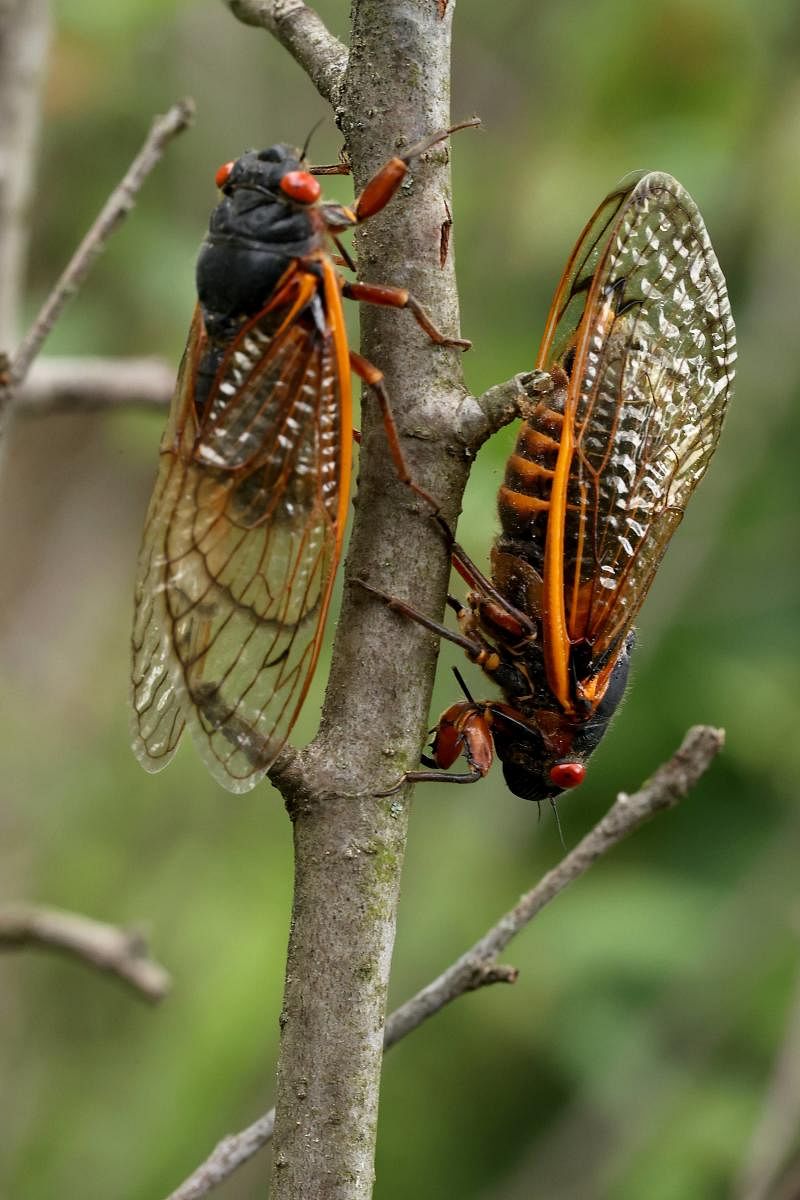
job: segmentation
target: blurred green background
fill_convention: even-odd
[[[376,1197],[479,1200],[687,1200],[732,1197],[790,1014],[800,961],[797,574],[798,290],[800,286],[800,31],[795,0],[588,1],[460,0],[455,21],[453,118],[480,113],[485,129],[454,144],[455,229],[469,385],[477,391],[532,365],[551,292],[582,221],[624,173],[652,167],[674,173],[697,199],[730,284],[740,340],[739,384],[723,440],[644,608],[630,694],[581,791],[560,806],[569,846],[598,819],[617,788],[633,789],[699,720],[726,727],[728,748],[689,801],[601,862],[525,932],[506,957],[522,970],[515,988],[493,987],[459,1001],[390,1053],[383,1082]],[[216,788],[188,745],[165,774],[145,776],[128,749],[126,702],[131,593],[141,523],[155,468],[162,418],[133,413],[18,422],[2,476],[0,879],[3,900],[32,899],[147,928],[156,954],[174,974],[174,994],[156,1011],[77,964],[32,952],[1,957],[2,1197],[160,1200],[225,1134],[253,1120],[271,1101],[292,870],[290,829],[278,795],[267,788],[236,798]],[[300,71],[266,34],[237,25],[218,1],[59,0],[49,64],[27,299],[29,317],[142,140],[153,114],[188,92],[198,101],[197,125],[174,145],[47,346],[49,354],[161,354],[177,364],[193,303],[193,261],[214,199],[213,170],[246,147],[301,139],[326,109]],[[474,789],[420,789],[413,814],[392,986],[396,1005],[448,964],[561,855],[553,820],[505,792],[499,773]],[[494,499],[512,434],[500,434],[481,452],[461,521],[468,550],[485,563],[495,523]],[[260,1157],[217,1192],[228,1199],[262,1195],[267,1162]],[[324,660],[296,737],[313,733],[326,673]],[[340,143],[330,118],[315,136],[314,157],[330,162]],[[443,650],[434,713],[455,697],[448,648]],[[318,7],[344,37],[348,6],[328,0]]]

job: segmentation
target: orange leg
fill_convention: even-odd
[[[399,479],[431,507],[436,517],[440,511],[440,506],[437,500],[423,488],[414,482],[405,460],[400,443],[399,436],[387,393],[383,381],[383,373],[376,367],[354,351],[350,351],[350,362],[353,370],[375,394],[380,407],[390,451]]]
[[[424,306],[405,289],[386,285],[356,282],[345,282],[341,292],[347,298],[376,305],[397,308],[406,308],[411,312],[418,324],[435,344],[455,347],[466,350],[470,348],[472,343],[468,339],[452,338],[444,334],[436,327]]]
[[[494,623],[503,625],[508,632],[520,637],[536,635],[537,626],[528,615],[513,606],[497,589],[492,581],[480,570],[450,533],[450,542],[452,565],[468,586],[496,605],[499,611],[494,614]],[[442,518],[437,517],[440,526],[450,532]],[[506,625],[502,618],[503,614],[510,623]]]
[[[480,642],[471,640],[439,623],[400,599],[390,595],[357,577],[355,582],[366,591],[382,600],[391,611],[396,612],[416,622],[442,638],[460,647],[472,661],[478,660],[484,652],[485,648]]]
[[[410,148],[403,154],[391,158],[368,182],[355,202],[353,211],[358,224],[381,210],[397,191],[406,175],[411,161],[458,130],[480,124],[476,118],[436,132]]]

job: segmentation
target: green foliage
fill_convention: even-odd
[[[687,516],[644,610],[630,695],[583,788],[560,807],[568,846],[579,839],[619,788],[634,789],[697,720],[727,727],[727,750],[688,803],[638,834],[553,905],[507,952],[521,979],[462,999],[390,1054],[383,1088],[377,1198],[680,1200],[729,1196],[781,1040],[796,973],[796,866],[800,840],[797,669],[796,312],[800,178],[796,156],[798,43],[789,36],[792,0],[670,0],[657,4],[461,0],[456,15],[453,117],[480,112],[485,128],[454,143],[455,228],[469,384],[477,391],[532,365],[551,293],[575,236],[594,204],[625,173],[646,166],[674,172],[697,199],[731,284],[741,343],[740,385],[717,457]],[[127,749],[125,702],[131,589],[137,545],[160,433],[158,418],[124,415],[20,425],[3,476],[2,632],[4,793],[0,862],[4,899],[37,899],[121,923],[144,922],[176,982],[171,998],[151,1012],[116,985],[61,959],[27,954],[0,961],[5,1017],[0,1067],[14,1101],[6,1115],[0,1193],[32,1200],[165,1195],[225,1133],[249,1122],[270,1103],[291,884],[291,835],[279,798],[268,788],[242,798],[221,793],[187,747],[164,776],[144,776]],[[187,91],[199,102],[196,128],[173,147],[53,337],[49,352],[180,355],[193,301],[193,261],[214,194],[214,168],[246,146],[302,137],[325,109],[299,71],[265,35],[236,25],[220,3],[58,1],[33,230],[28,306],[32,312],[141,141],[153,114]],[[509,795],[496,774],[475,789],[420,788],[413,817],[392,989],[398,1003],[449,963],[561,855],[552,819]],[[512,434],[504,432],[482,451],[467,494],[462,528],[469,552],[485,563],[494,527],[494,497]],[[455,696],[450,664],[464,661],[444,647],[433,715]],[[312,735],[325,677],[326,651],[296,737]],[[315,135],[314,154],[330,162],[339,146],[331,120]],[[253,1172],[218,1195],[253,1195],[262,1186]],[[330,2],[321,11],[344,34],[344,7]]]

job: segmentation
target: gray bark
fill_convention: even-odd
[[[400,620],[352,583],[359,576],[390,592],[410,597],[426,612],[441,614],[448,573],[448,554],[425,506],[395,479],[380,418],[368,398],[364,403],[361,469],[342,607],[320,733],[309,749],[291,758],[276,777],[294,822],[295,885],[277,1086],[272,1193],[274,1200],[364,1200],[371,1195],[385,1007],[408,818],[408,796],[375,797],[417,759],[427,718],[437,650],[436,639],[409,621]],[[357,190],[399,145],[407,145],[449,122],[449,79],[452,8],[426,0],[355,0],[350,58],[338,116],[351,156]],[[439,497],[446,517],[453,519],[467,475],[467,455],[454,450],[458,409],[464,395],[459,351],[433,347],[405,312],[362,309],[362,353],[382,368],[415,479]],[[450,201],[449,149],[446,143],[412,166],[412,181],[355,238],[361,278],[409,287],[446,333],[458,333],[458,312],[451,247],[443,266],[439,254]]]

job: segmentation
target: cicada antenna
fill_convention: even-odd
[[[566,847],[558,809],[556,801],[557,797],[551,797],[550,800],[551,807],[553,811],[558,832],[562,847],[566,852]]]
[[[457,667],[453,666],[453,672],[462,691],[469,702],[474,703],[474,699],[469,690],[462,675]]]
[[[324,122],[325,118],[321,117],[312,127],[306,138],[301,151],[300,158],[301,162],[305,162],[311,140],[314,134]]]

